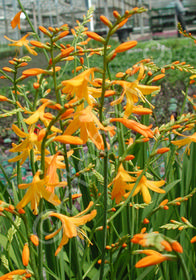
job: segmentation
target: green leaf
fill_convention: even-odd
[[[19,265],[18,260],[15,253],[15,248],[14,250],[12,246],[10,246],[9,250],[9,254],[13,261],[16,265],[18,267],[20,267],[20,263]],[[5,235],[0,234],[0,244],[4,249],[5,250],[6,250],[6,246],[8,241],[7,237],[3,236]]]

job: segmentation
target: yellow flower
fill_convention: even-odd
[[[149,190],[149,189],[155,192],[160,193],[165,193],[165,190],[160,189],[165,183],[165,181],[164,180],[156,181],[151,181],[149,180],[143,175],[140,180],[134,192],[133,191],[133,196],[137,195],[140,191],[143,197],[144,202],[148,204],[151,202],[151,196]],[[129,183],[129,190],[131,191],[134,187],[135,183],[131,183],[130,185]],[[126,198],[129,196],[130,192],[129,192],[124,195],[125,199]],[[140,172],[135,172],[137,173],[137,177],[139,177],[142,171],[138,171]],[[135,180],[137,179],[136,177]]]
[[[187,151],[189,155],[190,153],[190,145],[192,142],[196,142],[196,131],[194,134],[189,136],[183,135],[179,133],[177,133],[177,134],[186,138],[178,140],[172,141],[171,142],[171,143],[179,147],[179,148],[183,146],[187,145],[186,149],[186,153]]]
[[[17,25],[19,29],[21,29],[20,24],[20,18],[22,11],[19,11],[14,17],[11,22],[11,25],[13,29],[14,29]]]
[[[73,97],[75,93],[75,95],[77,98],[79,100],[83,98],[87,101],[90,106],[92,103],[92,102],[89,96],[88,88],[88,84],[92,82],[94,78],[94,73],[96,70],[96,68],[91,68],[87,70],[86,70],[75,77],[69,80],[62,81],[61,84],[63,85],[62,92],[72,96]],[[78,110],[80,110],[82,108],[79,106]],[[91,76],[91,80],[90,78]]]
[[[45,157],[45,173],[48,177],[48,183],[46,189],[49,191],[54,193],[54,187],[59,187],[68,185],[67,184],[67,182],[63,181],[64,182],[59,182],[59,177],[57,173],[57,169],[65,169],[66,166],[65,165],[62,161],[64,160],[64,157],[57,152],[55,155],[50,155],[52,156]],[[73,153],[73,150],[71,150],[67,153],[68,155],[69,158]],[[41,156],[37,156],[37,159],[40,160],[41,158]]]
[[[111,194],[111,198],[112,200],[115,199],[115,201],[117,204],[120,203],[123,197],[126,193],[126,190],[129,190],[130,188],[128,183],[126,182],[131,182],[135,181],[135,178],[131,177],[125,169],[124,169],[122,164],[120,164],[117,175],[113,180],[108,186],[109,188],[113,183],[113,189]]]
[[[76,237],[78,235],[83,240],[83,236],[87,238],[83,230],[79,229],[79,226],[83,225],[90,221],[96,216],[97,212],[96,210],[92,210],[89,214],[83,215],[85,213],[92,207],[93,203],[92,201],[91,201],[86,209],[75,216],[73,217],[69,217],[65,215],[58,213],[52,212],[51,211],[50,216],[56,217],[61,220],[62,225],[61,227],[51,234],[48,235],[44,238],[47,240],[52,238],[59,233],[62,228],[63,230],[63,235],[60,244],[55,253],[55,256],[59,253],[63,246],[67,244],[70,238]]]
[[[20,137],[23,138],[27,138],[18,145],[14,144],[12,148],[8,151],[13,152],[21,152],[21,154],[11,159],[9,159],[9,162],[15,162],[21,160],[21,165],[23,164],[29,155],[31,150],[34,149],[38,152],[41,152],[41,142],[38,141],[38,137],[34,132],[34,126],[30,127],[29,133],[26,133],[20,130],[17,126],[13,124],[12,127],[13,131]]]
[[[30,117],[25,120],[25,122],[29,125],[35,124],[39,119],[44,123],[44,124],[46,128],[49,124],[50,123],[49,118],[45,117],[48,115],[45,115],[44,111],[47,106],[50,102],[51,101],[47,102],[41,105]],[[60,132],[62,131],[54,126],[52,126],[51,129],[51,131],[56,132]],[[50,113],[50,118],[52,118],[51,114]]]
[[[147,256],[137,262],[135,266],[136,268],[140,268],[147,267],[149,266],[158,264],[164,261],[169,259],[169,257],[158,252],[154,250],[150,250],[151,249],[147,250],[142,250],[140,253],[146,254]]]
[[[159,86],[155,86],[141,85],[138,80],[136,80],[133,82],[131,82],[119,80],[120,81],[114,81],[111,83],[121,85],[123,89],[123,92],[121,96],[116,100],[112,102],[111,101],[111,105],[115,105],[121,103],[125,95],[126,95],[126,97],[127,101],[125,110],[124,115],[125,118],[128,118],[131,113],[132,113],[134,104],[138,102],[138,97],[144,102],[148,102],[144,95],[148,95],[155,91],[159,90],[160,88]]]
[[[119,98],[111,103],[111,105],[115,105],[121,103],[125,95],[127,100],[124,116],[126,118],[128,118],[131,113],[132,113],[134,104],[139,101],[138,100],[138,96],[144,103],[146,102],[150,104],[152,108],[152,106],[145,97],[145,95],[148,95],[155,91],[160,90],[160,86],[151,86],[139,84],[139,82],[142,78],[144,74],[144,68],[142,64],[140,66],[140,70],[138,76],[138,77],[135,81],[131,82],[120,80],[116,80],[111,83],[120,85],[123,89],[123,92]]]
[[[89,137],[91,140],[95,145],[98,149],[104,149],[104,145],[102,137],[99,132],[99,129],[106,131],[113,131],[113,127],[104,127],[97,118],[92,111],[92,108],[93,107],[89,106],[84,109],[80,111],[75,113],[72,121],[65,130],[64,135],[71,135],[80,128],[80,137],[83,141],[84,145],[87,141]]]
[[[22,46],[26,47],[30,54],[31,53],[33,55],[37,55],[37,54],[33,49],[33,47],[31,47],[27,44],[29,44],[29,40],[25,39],[30,35],[28,34],[27,34],[24,36],[19,40],[13,40],[9,38],[6,36],[4,36],[4,38],[14,43],[10,44],[7,45],[11,46],[22,47]]]
[[[16,208],[19,209],[24,208],[30,201],[31,203],[31,209],[33,210],[33,214],[36,215],[38,214],[38,207],[40,199],[43,198],[51,203],[56,206],[57,205],[59,205],[61,203],[57,196],[53,193],[48,191],[45,186],[47,186],[49,179],[47,175],[44,179],[40,179],[39,174],[41,172],[37,171],[33,178],[33,179],[32,183],[25,184],[21,184],[17,187],[19,187],[19,189],[24,189],[28,188],[27,192],[26,193],[22,199],[17,205]]]

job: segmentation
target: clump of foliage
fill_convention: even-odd
[[[47,67],[39,66],[23,70],[31,61],[31,56],[15,57],[9,61],[10,67],[5,66],[0,71],[11,84],[11,98],[0,94],[0,101],[7,106],[0,115],[1,119],[15,116],[16,121],[12,125],[12,130],[19,140],[12,144],[10,163],[16,163],[16,167],[11,177],[7,176],[2,163],[0,167],[7,182],[1,184],[0,218],[1,222],[1,279],[62,279],[173,279],[177,274],[180,279],[194,279],[196,274],[194,262],[195,256],[194,248],[196,224],[194,213],[195,209],[196,154],[195,109],[195,96],[188,96],[189,83],[195,83],[196,71],[194,67],[183,61],[172,61],[160,66],[149,57],[136,61],[127,55],[128,68],[114,74],[114,66],[119,56],[137,47],[137,41],[133,41],[112,45],[111,38],[119,28],[123,26],[133,14],[145,12],[145,8],[135,8],[121,15],[115,10],[113,24],[104,15],[99,18],[109,29],[106,38],[87,30],[86,25],[92,15],[92,10],[72,31],[73,41],[65,46],[61,40],[70,33],[66,24],[57,28],[40,26],[39,30],[45,35],[47,42],[41,42],[30,21],[36,40],[27,41],[27,35],[12,44],[17,47],[25,46],[31,55],[36,55],[38,49],[42,50],[48,62]],[[183,102],[179,109],[177,103],[177,115],[170,114],[167,123],[159,123],[158,112],[154,113],[158,97],[161,93],[162,80],[169,76],[170,71],[187,73],[189,80],[183,93]],[[33,178],[30,183],[23,180],[21,169],[29,159]],[[21,11],[28,17],[19,0],[21,10],[11,22],[13,27],[19,26]],[[22,83],[29,77],[31,86],[30,94]],[[88,46],[90,39],[99,42],[99,46],[92,48]],[[98,55],[100,64],[92,64],[91,58]],[[187,103],[191,108],[191,112],[185,112]],[[18,69],[23,69],[21,75]]]

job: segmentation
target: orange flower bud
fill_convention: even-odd
[[[42,141],[46,133],[46,130],[45,129],[41,129],[38,133],[38,138],[37,139],[38,141]]]
[[[128,18],[125,19],[116,26],[116,30],[120,28],[126,24],[128,20]]]
[[[151,139],[147,137],[146,137],[142,139],[141,138],[141,142],[147,142]]]
[[[65,31],[64,31],[59,34],[58,35],[54,40],[54,42],[55,42],[60,39],[63,38],[69,34],[69,31],[67,30]]]
[[[76,34],[75,30],[72,28],[71,31],[72,35],[75,36]]]
[[[62,49],[61,52],[60,58],[61,56],[61,58],[66,57],[74,50],[74,47],[69,47],[66,49]]]
[[[22,257],[22,261],[24,266],[27,266],[29,262],[29,250],[28,243],[25,243],[24,248],[23,246]]]
[[[39,244],[39,239],[37,235],[33,234],[30,236],[30,238],[31,242],[36,246],[40,245]]]
[[[185,223],[189,222],[188,221],[185,217],[181,217],[181,220]]]
[[[129,155],[125,157],[125,161],[133,160],[135,157],[134,155]]]
[[[183,249],[179,242],[175,241],[174,240],[171,244],[173,250],[180,253],[183,253]]]
[[[90,31],[86,31],[85,33],[89,38],[93,39],[102,43],[105,43],[105,39],[97,34],[97,33]]]
[[[158,149],[156,153],[158,154],[162,154],[167,152],[171,149],[167,147],[163,147],[163,148]]]
[[[117,93],[113,90],[106,90],[105,93],[105,97],[109,97],[114,95]]]
[[[172,248],[170,244],[168,244],[170,243],[165,240],[164,239],[161,243],[161,244],[164,248],[166,251],[171,252],[172,250]]]
[[[0,101],[7,101],[10,100],[6,97],[2,95],[0,95]]]
[[[127,246],[126,242],[125,244],[124,242],[122,245],[122,248],[126,248]]]
[[[136,46],[137,45],[137,41],[130,41],[123,43],[118,46],[115,50],[115,53],[120,53],[128,50]]]
[[[99,264],[103,263],[102,262],[102,260],[100,259],[96,262]]]
[[[34,46],[39,48],[43,48],[47,50],[50,50],[50,47],[45,44],[41,42],[32,40],[31,42],[30,40],[30,44]]]
[[[15,71],[9,67],[3,67],[2,69],[7,72],[11,72],[14,73]]]
[[[21,208],[19,210],[18,208],[18,213],[21,214],[25,214],[25,210]]]
[[[150,81],[153,82],[157,81],[165,77],[165,74],[160,74],[158,75],[157,75]]]
[[[72,200],[74,200],[81,197],[83,195],[81,193],[77,194],[78,193],[72,195]]]
[[[141,229],[141,233],[145,233],[146,231],[146,227],[144,227]]]
[[[194,236],[191,240],[191,241],[189,242],[194,243],[196,242],[196,236]]]
[[[166,204],[163,208],[164,210],[168,210],[169,208]]]
[[[21,67],[24,67],[28,65],[28,63],[27,62],[23,62],[22,63],[21,62],[19,66]]]
[[[149,222],[150,221],[146,218],[144,218],[143,223],[144,224],[148,224]]]
[[[11,60],[9,60],[9,63],[13,65],[17,65],[17,63],[15,61]]]
[[[83,66],[84,62],[84,58],[82,57],[80,57],[80,62]]]
[[[111,210],[112,212],[116,212],[116,208],[113,207]]]
[[[114,10],[116,11],[113,11],[113,16],[118,19],[120,18],[120,13],[119,15],[118,11]]]
[[[61,136],[56,136],[53,140],[61,143],[68,144],[79,145],[83,145],[83,140],[80,138],[76,136],[66,135],[59,135]]]
[[[103,15],[102,16],[101,14],[100,19],[104,24],[110,28],[112,27],[112,23]]]
[[[184,229],[184,226],[181,226],[177,229],[180,231]]]
[[[33,85],[34,89],[38,89],[40,85],[38,82],[37,82],[33,83]]]
[[[178,61],[176,61],[171,64],[179,64],[181,62]]]
[[[111,248],[112,247],[108,245],[104,248],[107,250],[110,250]]]
[[[43,69],[39,68],[33,68],[23,71],[23,75],[28,77],[31,76],[35,76],[40,74],[47,73],[47,71]]]
[[[152,72],[150,71],[149,70],[147,74],[149,75],[147,76],[152,76]]]
[[[48,26],[49,31],[54,32],[56,30],[54,28],[50,26],[49,28]]]
[[[75,72],[76,73],[80,71],[83,67],[82,66],[78,66],[78,67],[75,68],[77,69],[73,69],[72,72],[73,74]]]
[[[165,68],[162,68],[161,70],[161,74],[162,72],[164,75],[165,71]]]
[[[178,124],[174,125],[173,124],[172,129],[176,129],[181,128],[181,125],[176,125]]]
[[[52,35],[45,27],[41,26],[39,26],[39,30],[46,35],[50,37],[52,37]],[[53,28],[52,31],[53,33]]]
[[[9,211],[10,209],[11,211],[15,210],[15,207],[13,205],[9,205],[8,209],[9,207]]]
[[[74,109],[72,108],[70,108],[66,110],[66,112],[61,115],[61,119],[63,120],[69,117],[72,117],[70,116],[74,111]]]

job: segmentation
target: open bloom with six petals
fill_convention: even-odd
[[[144,202],[148,204],[151,202],[151,196],[149,190],[149,189],[155,192],[160,193],[165,193],[165,190],[159,188],[162,187],[165,183],[165,181],[164,180],[156,181],[151,181],[149,180],[143,175],[140,180],[137,186],[136,187],[135,191],[133,192],[133,196],[137,195],[140,191],[141,192]],[[134,187],[135,183],[131,183],[130,185],[129,183],[129,190],[132,190]],[[130,192],[129,192],[124,195],[125,199],[126,198],[129,196]],[[137,177],[139,177],[142,171],[138,171],[140,172],[137,172]]]
[[[21,154],[11,159],[9,159],[9,162],[15,162],[21,160],[21,165],[23,164],[29,155],[31,150],[33,149],[38,152],[41,152],[41,143],[42,142],[38,141],[38,137],[34,132],[34,128],[32,125],[30,128],[29,133],[26,133],[21,130],[15,125],[13,123],[12,127],[13,131],[20,137],[23,138],[27,138],[18,145],[14,144],[13,146],[14,147],[9,150],[11,152],[21,152]]]
[[[190,150],[189,148],[191,143],[194,142],[196,142],[196,132],[194,133],[193,134],[193,135],[188,136],[180,134],[180,133],[177,134],[186,138],[178,140],[172,141],[171,142],[171,143],[179,147],[179,148],[183,146],[187,145],[186,152],[188,152],[189,155]]]
[[[127,103],[126,104],[126,108],[124,113],[124,117],[127,118],[129,117],[133,110],[133,108],[134,104],[138,102],[139,98],[144,102],[148,102],[149,103],[145,97],[145,95],[149,95],[154,92],[160,90],[160,87],[158,86],[152,86],[139,84],[139,80],[137,80],[141,78],[139,78],[134,81],[135,82],[131,82],[120,80],[116,80],[111,83],[120,85],[123,89],[123,91],[120,97],[121,98],[119,98],[111,103],[111,105],[115,105],[120,103],[123,101],[125,94]],[[142,76],[140,73],[139,76]]]
[[[47,190],[46,187],[48,185],[48,181],[49,179],[47,176],[42,179],[40,179],[39,175],[39,171],[37,171],[33,178],[33,179],[32,183],[25,184],[21,184],[17,187],[19,187],[19,189],[24,189],[28,188],[27,192],[26,193],[20,202],[17,204],[16,208],[19,209],[24,208],[30,201],[31,203],[31,209],[33,210],[33,214],[36,215],[38,214],[38,207],[40,199],[43,198],[49,202],[56,206],[60,204],[60,200],[59,199],[54,193]]]
[[[54,187],[59,187],[68,185],[66,181],[59,182],[59,177],[57,173],[57,169],[65,169],[66,167],[64,163],[62,162],[64,159],[64,157],[57,152],[55,155],[52,155],[45,157],[45,173],[48,177],[49,178],[47,187],[45,188],[49,191],[54,193]],[[73,153],[73,150],[69,150],[67,154],[69,158]],[[40,160],[41,158],[41,156],[37,156],[37,159]]]
[[[33,47],[30,47],[29,44],[29,40],[25,39],[30,35],[28,34],[27,34],[24,36],[19,40],[13,40],[9,38],[6,36],[4,36],[4,38],[14,43],[10,44],[7,45],[11,46],[22,47],[22,46],[26,47],[30,54],[31,53],[33,55],[37,55],[37,52],[33,50]]]
[[[120,164],[117,175],[113,180],[108,186],[109,188],[113,183],[113,189],[111,195],[111,199],[113,200],[114,198],[117,204],[120,203],[124,195],[126,194],[126,190],[129,190],[130,188],[128,183],[126,182],[133,182],[135,178],[131,177],[125,169],[124,169],[122,164]]]
[[[71,135],[80,128],[80,137],[83,141],[84,145],[87,141],[89,137],[90,138],[97,148],[102,150],[104,149],[104,145],[102,137],[99,132],[99,129],[106,131],[110,131],[113,132],[114,127],[104,127],[92,111],[92,108],[93,107],[89,106],[84,109],[80,111],[75,113],[73,119],[66,129],[64,133],[64,135]]]
[[[44,111],[48,104],[50,104],[50,102],[45,102],[47,103],[42,104],[30,117],[25,120],[25,122],[29,125],[35,124],[39,119],[43,122],[46,127],[48,126],[50,122],[49,120],[50,119],[46,117]],[[62,131],[54,126],[52,126],[51,129],[51,131],[56,132],[60,132]],[[52,118],[52,115],[50,115],[50,118]]]
[[[91,201],[86,209],[75,216],[71,217],[58,213],[52,212],[51,211],[50,216],[58,218],[61,221],[62,225],[60,228],[51,234],[48,235],[44,238],[47,240],[52,238],[56,235],[63,229],[63,235],[60,244],[55,253],[55,256],[59,253],[63,246],[67,244],[70,238],[76,237],[78,235],[82,240],[84,235],[84,237],[88,238],[87,237],[84,232],[80,228],[79,230],[79,226],[83,225],[90,221],[96,216],[97,212],[96,210],[92,210],[89,214],[83,215],[85,213],[92,207],[93,203],[92,201]]]
[[[69,80],[62,81],[61,83],[63,87],[62,89],[62,93],[65,93],[71,95],[73,98],[74,94],[77,98],[79,100],[83,98],[87,101],[90,106],[92,103],[92,102],[89,96],[88,88],[88,84],[92,82],[94,78],[94,73],[96,70],[96,68],[91,68],[87,70],[86,70],[75,77]],[[82,106],[78,106],[77,110],[80,110]]]

